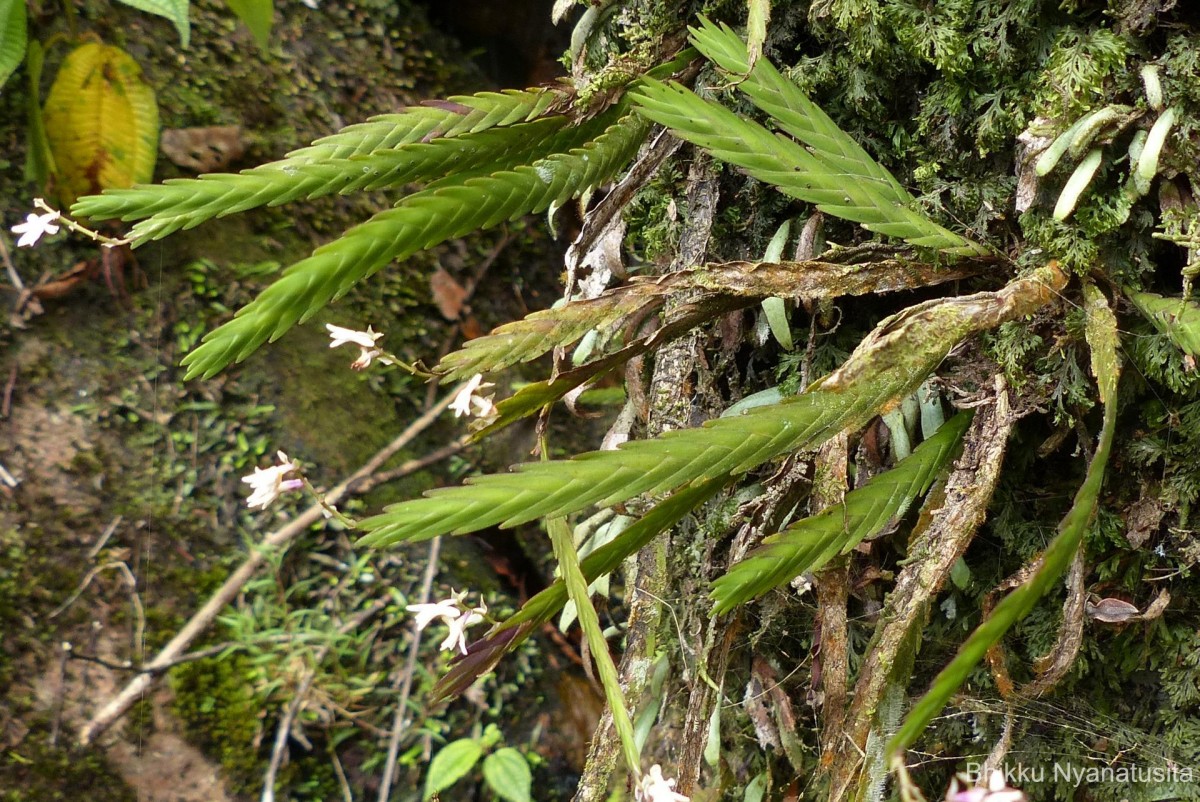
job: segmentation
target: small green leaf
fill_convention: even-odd
[[[764,772],[755,776],[747,785],[744,793],[743,802],[762,802],[767,789],[768,775]]]
[[[1200,357],[1200,306],[1179,298],[1170,298],[1147,292],[1128,293],[1129,298],[1138,309],[1161,333],[1166,335],[1177,348],[1194,357]]]
[[[482,768],[484,779],[496,795],[510,802],[531,802],[532,775],[525,757],[516,749],[509,747],[498,749],[484,760]]]
[[[0,87],[3,86],[24,58],[27,40],[26,7],[25,0],[0,0]]]
[[[189,43],[190,35],[189,10],[189,0],[119,0],[125,4],[143,11],[164,17],[171,21],[175,26],[179,34],[182,47],[187,48]]]
[[[462,739],[448,744],[435,755],[430,764],[423,799],[428,800],[434,795],[449,787],[471,771],[482,755],[483,745],[474,739]]]
[[[971,572],[965,560],[960,556],[951,568],[950,574],[950,578],[954,585],[961,590],[965,590],[969,586],[971,579]]]
[[[227,4],[234,13],[246,26],[250,31],[260,49],[265,52],[268,48],[270,31],[272,27],[274,14],[273,0],[226,0]]]

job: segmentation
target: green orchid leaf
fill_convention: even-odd
[[[817,571],[834,557],[843,554],[905,514],[914,500],[926,493],[936,477],[954,456],[972,415],[961,412],[890,470],[873,478],[865,485],[847,494],[843,502],[805,519],[766,539],[763,546],[751,553],[713,583],[714,614],[722,614],[808,571]]]

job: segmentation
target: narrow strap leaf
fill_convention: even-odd
[[[865,485],[847,494],[843,502],[805,519],[766,539],[763,546],[750,554],[713,583],[714,613],[722,614],[808,571],[816,571],[831,559],[881,531],[892,521],[902,517],[915,499],[925,494],[936,477],[956,452],[971,418],[970,413],[960,413],[942,426],[934,436],[928,439],[890,470],[873,478]]]
[[[1169,298],[1149,292],[1132,292],[1127,295],[1141,313],[1162,333],[1166,335],[1177,348],[1194,357],[1200,357],[1200,307],[1193,303],[1179,298]]]
[[[860,426],[895,399],[911,393],[958,342],[971,334],[1034,311],[1049,300],[1066,281],[1062,272],[1053,265],[1009,284],[1003,290],[919,305],[885,320],[836,372],[815,383],[809,391],[777,404],[755,408],[739,416],[711,420],[698,429],[671,431],[656,439],[630,442],[615,451],[585,453],[571,460],[522,464],[513,473],[482,476],[463,486],[433,491],[428,497],[395,505],[362,523],[365,545],[382,545],[452,533],[464,533],[495,525],[512,526],[541,517],[561,516],[594,504],[609,506],[644,493],[661,493],[691,482],[744,473],[781,454],[817,446],[844,428]]]
[[[497,625],[483,638],[469,647],[469,654],[456,662],[435,687],[433,693],[437,699],[463,691],[479,676],[491,670],[503,656],[516,648],[537,628],[557,615],[567,601],[568,593],[560,578],[527,601],[517,613]],[[581,563],[581,570],[588,584],[615,570],[627,558],[648,544],[660,533],[674,526],[691,512],[714,496],[725,485],[726,477],[719,478],[682,488],[653,508],[611,541],[585,557]]]
[[[758,299],[776,297],[819,299],[912,289],[967,277],[980,271],[977,265],[967,264],[945,267],[898,259],[858,264],[837,264],[819,261],[767,263],[739,262],[711,264],[650,279],[637,279],[625,286],[611,290],[596,298],[572,302],[560,308],[535,312],[520,320],[501,326],[488,335],[469,341],[462,349],[446,356],[439,366],[444,382],[502,368],[539,357],[556,347],[570,345],[592,329],[607,330],[619,325],[623,319],[641,317],[660,306],[669,297],[684,294],[698,302],[711,298],[725,297]]]
[[[278,339],[294,324],[304,320],[394,259],[402,258],[446,240],[557,205],[607,180],[632,158],[645,133],[646,125],[631,114],[610,125],[600,136],[581,147],[494,175],[475,176],[410,195],[394,207],[347,231],[340,239],[320,247],[309,257],[293,265],[232,320],[205,336],[203,344],[184,358],[188,377],[210,377],[232,362],[243,360],[266,341]]]
[[[562,517],[547,520],[547,528],[556,560],[561,571],[569,597],[575,604],[577,615],[603,688],[609,712],[622,747],[622,753],[630,773],[636,776],[640,769],[639,751],[635,742],[632,723],[621,687],[618,673],[596,611],[591,601],[588,582],[580,568],[579,559],[573,543],[571,529]]]
[[[894,760],[902,762],[903,752],[911,746],[967,678],[986,653],[1010,628],[1027,615],[1064,572],[1072,560],[1095,513],[1113,441],[1118,407],[1114,400],[1119,373],[1116,319],[1100,291],[1090,284],[1085,286],[1086,331],[1090,347],[1096,352],[1092,364],[1101,370],[1098,381],[1103,396],[1110,400],[1104,406],[1103,423],[1097,446],[1083,483],[1076,494],[1072,506],[1059,526],[1057,534],[1041,556],[1038,568],[1027,582],[1007,595],[975,630],[959,650],[955,658],[935,678],[929,691],[917,702],[886,748]]]
[[[741,168],[754,177],[775,186],[784,193],[812,203],[829,214],[862,224],[868,230],[906,240],[912,244],[958,255],[979,255],[986,252],[982,247],[936,224],[922,212],[880,193],[869,178],[852,173],[821,160],[819,151],[812,152],[788,137],[773,134],[761,125],[744,119],[717,103],[705,100],[680,85],[647,80],[632,94],[638,110],[648,118],[671,129],[678,136],[713,153],[717,158]]]
[[[545,115],[552,106],[566,101],[567,93],[549,89],[481,93],[471,96],[455,96],[434,105],[415,106],[398,113],[377,116],[365,122],[349,126],[330,136],[319,139],[311,145],[289,153],[285,158],[238,174],[244,176],[293,170],[302,166],[350,158],[424,142],[476,133],[495,127],[531,121]],[[162,210],[174,208],[164,199],[181,197],[177,191],[165,190],[172,182],[159,186],[140,186],[122,190],[109,190],[102,194],[81,199],[72,209],[72,214],[95,219],[120,218],[124,220],[142,219]],[[177,182],[186,187],[196,186],[189,181]],[[164,236],[169,230],[152,237]]]

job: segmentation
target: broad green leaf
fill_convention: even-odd
[[[111,187],[124,187],[150,180],[155,164],[159,131],[158,112],[153,90],[143,81],[141,67],[120,48],[88,42],[72,51],[63,62],[48,95],[44,110],[44,124],[57,172],[57,188],[62,205],[69,205],[77,197]]]
[[[468,738],[452,742],[444,746],[431,760],[427,777],[423,799],[428,800],[435,794],[439,793],[452,785],[472,770],[483,754],[483,746],[478,740]]]
[[[510,802],[531,802],[532,775],[527,760],[517,749],[505,747],[495,751],[484,759],[482,770],[485,781],[496,795]]]
[[[0,87],[1,89],[24,58],[27,40],[26,0],[0,0]]]
[[[465,486],[434,491],[426,498],[398,504],[361,523],[365,544],[378,546],[450,533],[465,533],[495,525],[512,526],[538,518],[562,516],[592,505],[610,506],[645,493],[663,493],[691,482],[744,473],[768,460],[796,450],[814,448],[843,429],[860,426],[887,406],[912,392],[963,338],[1033,311],[1048,302],[1066,281],[1058,267],[1049,265],[1009,284],[1004,290],[920,304],[882,322],[838,370],[814,384],[807,392],[777,404],[756,408],[738,417],[714,419],[697,429],[671,431],[657,439],[628,442],[616,451],[586,453],[570,460],[523,464],[512,473],[481,476]]]
[[[1164,334],[1180,349],[1193,357],[1200,357],[1200,305],[1178,298],[1169,298],[1149,292],[1128,293],[1128,297],[1145,317],[1150,320],[1159,331]]]
[[[1111,402],[1104,405],[1103,423],[1097,446],[1082,485],[1076,493],[1072,506],[1060,524],[1057,534],[1043,553],[1034,574],[1026,583],[1009,593],[974,631],[951,662],[938,674],[929,690],[910,711],[903,724],[889,742],[886,750],[896,760],[902,760],[902,753],[911,746],[964,682],[993,645],[1013,626],[1028,614],[1069,566],[1095,513],[1112,445],[1117,416],[1116,387],[1119,376],[1116,321],[1103,295],[1093,285],[1085,285],[1085,310],[1088,318],[1085,330],[1091,348],[1098,353],[1092,362],[1099,370],[1098,383]]]
[[[125,4],[143,11],[164,17],[173,23],[179,34],[182,47],[187,48],[189,44],[190,34],[189,11],[189,0],[119,0]]]
[[[890,470],[873,478],[865,485],[847,494],[843,502],[805,519],[766,539],[763,546],[751,553],[713,583],[714,613],[722,614],[808,571],[816,571],[837,555],[843,554],[905,514],[915,499],[923,495],[956,452],[971,415],[961,412]]]
[[[227,5],[247,27],[250,31],[260,49],[265,52],[268,50],[270,32],[273,24],[274,12],[273,0],[226,0]]]

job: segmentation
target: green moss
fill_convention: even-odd
[[[97,752],[51,746],[47,727],[39,724],[36,729],[25,737],[18,745],[0,752],[0,802],[77,802],[85,792],[88,802],[134,802],[138,797]]]
[[[260,733],[262,704],[253,692],[250,679],[256,669],[244,655],[236,654],[221,660],[206,660],[183,664],[170,671],[169,680],[174,696],[171,709],[183,723],[189,738],[207,754],[219,762],[235,790],[250,791],[261,777],[263,760],[254,745]]]

